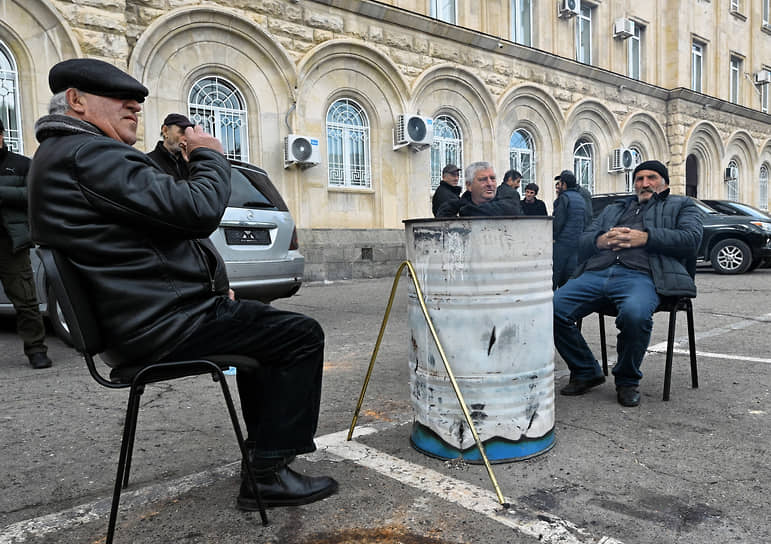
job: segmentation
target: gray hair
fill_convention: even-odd
[[[475,177],[477,172],[481,170],[493,168],[492,164],[486,161],[478,161],[470,164],[465,168],[464,173],[464,177],[466,185],[469,186]]]
[[[66,96],[66,90],[61,92],[57,93],[52,97],[50,101],[48,110],[49,114],[65,114],[70,108]]]

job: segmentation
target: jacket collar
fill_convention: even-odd
[[[103,136],[107,135],[94,125],[85,121],[67,115],[59,114],[52,114],[41,117],[35,124],[35,134],[38,141],[41,142],[50,137],[77,134],[89,134]]]

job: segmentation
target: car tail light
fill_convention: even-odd
[[[298,250],[299,248],[299,244],[297,234],[296,227],[293,229],[289,250]]]

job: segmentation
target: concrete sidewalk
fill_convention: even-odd
[[[497,543],[748,543],[771,542],[769,483],[769,405],[771,385],[771,269],[740,276],[718,276],[705,269],[697,274],[696,326],[701,388],[691,390],[687,355],[675,355],[671,402],[662,402],[666,316],[657,316],[651,350],[643,365],[642,404],[637,408],[619,407],[611,381],[582,397],[556,397],[556,447],[537,458],[493,467],[511,510],[501,509],[483,467],[430,459],[409,446],[411,411],[408,388],[406,298],[403,280],[360,419],[361,435],[349,444],[344,439],[387,302],[391,279],[307,285],[294,297],[275,305],[313,315],[324,325],[328,340],[324,389],[318,437],[319,451],[294,463],[308,473],[332,475],[341,482],[340,493],[319,503],[302,507],[269,510],[271,525],[262,528],[257,514],[239,512],[234,505],[238,490],[236,445],[219,395],[207,377],[148,387],[140,414],[131,484],[122,499],[116,542],[253,543],[400,543],[404,544]],[[5,379],[0,384],[2,459],[0,466],[0,543],[103,543],[127,393],[106,390],[92,381],[80,356],[51,338],[52,369],[37,372],[26,366],[10,320],[0,330],[0,365]],[[585,321],[585,335],[599,353],[596,317]],[[557,388],[568,380],[564,363],[557,360]],[[611,358],[615,355],[615,334],[610,318],[607,322]],[[681,313],[677,339],[685,334],[685,319]]]

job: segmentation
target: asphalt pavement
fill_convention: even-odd
[[[387,302],[392,278],[305,285],[293,298],[276,302],[277,306],[309,314],[322,323],[328,341],[317,453],[299,458],[293,466],[308,473],[333,475],[340,483],[340,492],[322,502],[300,507],[268,510],[270,524],[263,528],[256,513],[242,513],[234,507],[239,484],[237,446],[218,391],[207,376],[149,386],[143,398],[130,484],[122,499],[116,543],[426,544],[581,543],[697,544],[771,542],[769,395],[771,385],[771,268],[739,276],[722,276],[700,267],[695,313],[700,388],[690,388],[684,313],[679,316],[670,402],[662,402],[667,316],[656,315],[652,345],[643,365],[642,404],[634,409],[618,406],[611,381],[581,397],[556,396],[555,448],[532,459],[493,466],[509,509],[501,508],[483,466],[430,458],[415,451],[409,443],[412,419],[409,384],[406,280],[401,282],[359,421],[359,435],[351,442],[344,441]],[[92,381],[81,357],[54,337],[48,337],[53,368],[33,371],[26,363],[12,320],[0,320],[0,441],[0,543],[104,543],[127,392],[107,390]],[[584,333],[599,355],[597,319],[586,319]],[[558,356],[555,364],[556,388],[567,383],[566,367]],[[615,329],[608,318],[610,357],[615,356]]]

